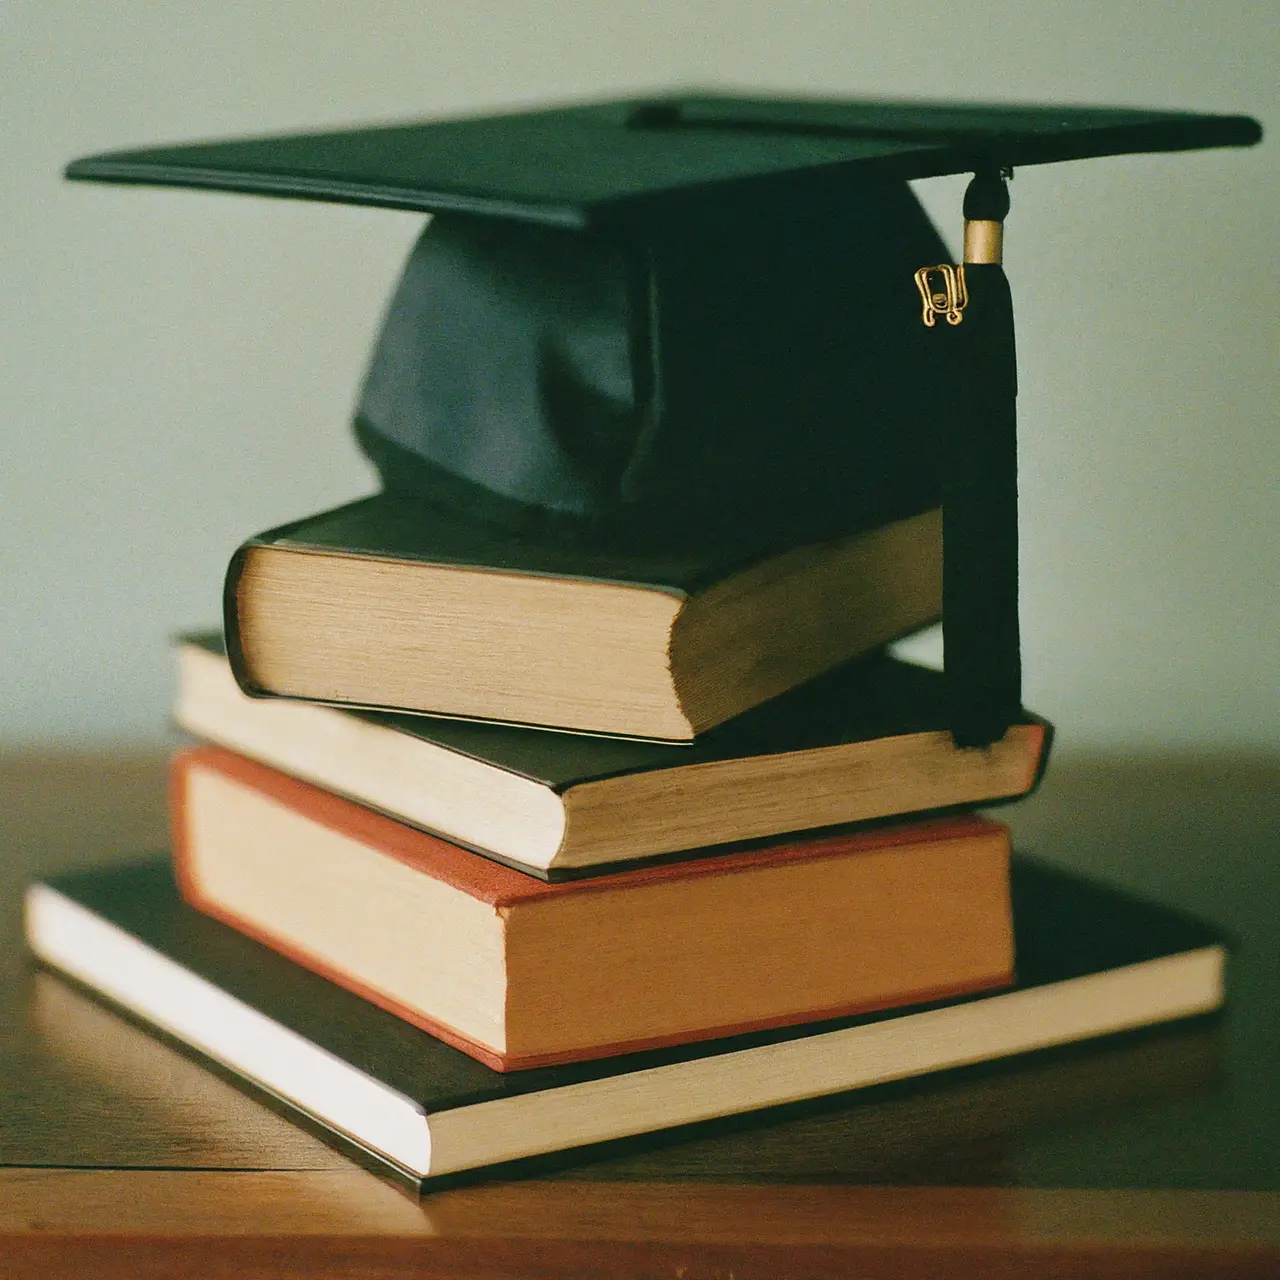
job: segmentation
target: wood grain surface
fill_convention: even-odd
[[[146,1275],[223,1276],[547,1275],[548,1270],[633,1276],[714,1277],[841,1275],[875,1276],[980,1275],[1167,1277],[1202,1275],[1264,1276],[1279,1259],[1280,1209],[1276,1197],[1251,1193],[1119,1192],[895,1188],[634,1185],[619,1188],[593,1183],[520,1183],[441,1193],[420,1205],[359,1173],[274,1172],[229,1174],[90,1171],[16,1171],[0,1175],[0,1275],[27,1275],[65,1265],[99,1277]]]
[[[0,759],[0,1276],[338,1276],[615,1274],[676,1277],[1018,1275],[1079,1276],[1280,1276],[1280,764],[1264,760],[1089,758],[1059,760],[1038,797],[1002,812],[1025,848],[1192,909],[1228,928],[1238,940],[1225,1018],[856,1094],[841,1100],[550,1163],[540,1176],[438,1192],[419,1204],[362,1171],[255,1099],[58,979],[35,970],[21,952],[17,901],[30,877],[163,846],[163,759],[142,754]]]

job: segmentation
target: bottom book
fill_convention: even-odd
[[[182,904],[164,859],[122,868],[63,876],[29,888],[26,905],[27,941],[40,959],[257,1087],[413,1183],[573,1148],[822,1096],[1210,1012],[1222,1005],[1225,951],[1217,932],[1194,919],[1041,865],[1016,860],[1012,884],[1019,980],[1013,989],[986,995],[554,1068],[501,1074]]]

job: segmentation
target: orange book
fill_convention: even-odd
[[[186,901],[501,1071],[588,1059],[938,999],[1005,985],[1012,980],[1013,944],[1009,886],[1009,835],[1000,823],[964,816],[803,840],[562,883],[543,882],[219,748],[201,748],[178,755],[172,773],[175,867]]]

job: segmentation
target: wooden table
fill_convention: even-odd
[[[354,1166],[247,1095],[25,960],[17,929],[20,889],[33,875],[151,850],[163,844],[163,763],[157,756],[0,756],[0,1276],[544,1276],[564,1273],[734,1280],[760,1276],[1280,1276],[1280,765],[1263,760],[1060,758],[1040,795],[1005,812],[1024,847],[1194,910],[1228,927],[1240,942],[1223,1019],[871,1091],[777,1118],[734,1123],[682,1142],[627,1150],[535,1177],[441,1192],[418,1203]]]

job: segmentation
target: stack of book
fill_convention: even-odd
[[[1041,867],[1011,864],[1007,829],[968,810],[1027,794],[1044,770],[1051,730],[1031,715],[990,748],[959,750],[947,732],[941,673],[891,658],[880,644],[937,613],[938,541],[934,515],[717,577],[689,565],[676,585],[621,562],[511,568],[531,547],[514,538],[484,565],[407,548],[388,534],[404,524],[399,501],[383,495],[257,538],[236,554],[229,579],[228,630],[179,640],[176,721],[204,744],[178,754],[172,768],[173,859],[37,885],[28,898],[29,937],[39,956],[293,1108],[341,1142],[415,1182],[1037,1048],[1209,1008],[1220,998],[1221,949],[1204,929]],[[853,623],[797,605],[834,580],[864,584]],[[821,673],[795,664],[843,628]],[[719,642],[690,641],[680,621],[692,617]]]
[[[1052,161],[1256,142],[1256,121],[1125,109],[808,101],[734,95],[668,95],[447,121],[162,147],[84,158],[67,171],[72,179],[200,187],[431,213],[393,294],[354,415],[354,431],[385,492],[250,539],[228,572],[223,634],[183,640],[177,720],[204,744],[173,765],[173,859],[37,885],[28,899],[29,938],[37,955],[418,1182],[1208,1011],[1222,1002],[1222,946],[1199,924],[1011,856],[1008,830],[972,810],[1028,793],[1044,769],[1050,730],[1021,708],[1017,570],[1016,361],[1009,285],[1001,264],[1007,169]],[[965,200],[965,263],[954,264],[907,182],[976,170]],[[943,506],[946,510],[947,679],[887,656],[886,643],[943,615]]]

